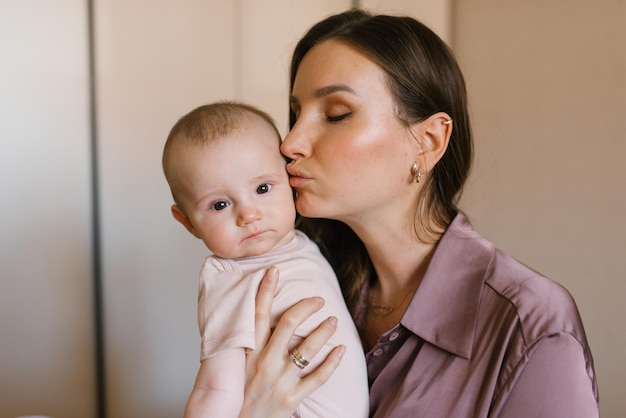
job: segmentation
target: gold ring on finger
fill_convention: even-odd
[[[305,368],[309,363],[309,361],[305,359],[299,351],[298,348],[294,348],[292,352],[290,353],[289,357],[292,362],[298,367],[301,369]]]

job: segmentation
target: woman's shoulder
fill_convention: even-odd
[[[501,250],[474,230],[469,221],[463,213],[459,213],[450,228],[447,246],[458,259],[471,254],[471,263],[476,264],[472,278],[482,284],[480,308],[481,314],[491,315],[488,306],[498,310],[506,309],[518,324],[527,344],[531,344],[545,337],[561,332],[569,333],[581,342],[585,340],[581,319],[573,298],[565,287]]]
[[[530,344],[548,336],[564,332],[572,335],[581,342],[585,339],[579,312],[572,296],[564,286],[538,272],[496,248],[486,279],[485,284],[494,297],[501,299],[505,303],[510,304],[510,308],[514,310],[526,343]]]

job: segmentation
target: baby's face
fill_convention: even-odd
[[[289,241],[293,235],[295,212],[292,193],[285,168],[285,162],[279,151],[279,141],[273,129],[264,122],[251,121],[228,136],[204,147],[194,147],[184,150],[179,174],[184,181],[180,198],[195,233],[215,255],[226,258],[260,255]]]

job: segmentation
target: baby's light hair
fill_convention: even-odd
[[[276,132],[277,140],[280,145],[281,139],[280,134],[272,118],[265,112],[251,105],[232,101],[221,101],[198,107],[180,118],[170,131],[164,147],[162,162],[164,173],[175,202],[179,204],[176,196],[172,171],[175,155],[174,149],[181,146],[204,146],[226,137],[256,117],[267,123]]]

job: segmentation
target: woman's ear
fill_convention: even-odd
[[[415,124],[410,128],[417,132],[421,138],[417,155],[419,159],[420,170],[424,173],[431,171],[441,158],[447,149],[453,128],[453,123],[451,118],[446,112],[439,112],[432,115],[424,121]]]
[[[171,212],[174,218],[180,223],[193,235],[199,238],[195,231],[194,227],[190,220],[178,206],[175,204],[171,206]]]

